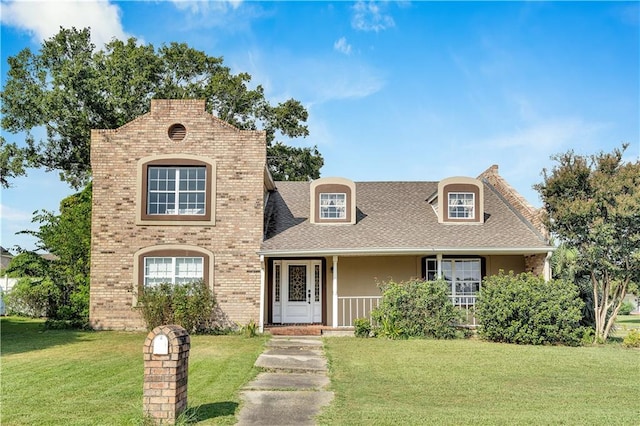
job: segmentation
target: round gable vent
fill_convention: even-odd
[[[175,142],[179,142],[183,140],[186,136],[186,129],[184,125],[180,124],[173,124],[168,130],[168,135],[171,140]]]

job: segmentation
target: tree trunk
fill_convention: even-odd
[[[604,292],[602,293],[598,291],[598,280],[596,276],[594,271],[591,271],[591,277],[593,292],[594,313],[595,321],[595,330],[594,343],[598,343],[601,341],[603,333],[604,325],[606,318],[606,304],[605,306],[603,315],[603,305],[600,300],[600,296],[604,298]]]

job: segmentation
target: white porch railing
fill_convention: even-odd
[[[458,295],[449,295],[450,298],[453,304],[461,310],[463,314],[463,318],[462,323],[468,326],[477,326],[475,315],[475,304],[477,296],[475,295],[466,295],[462,296]]]
[[[351,296],[349,297],[338,297],[338,322],[337,327],[353,327],[355,318],[369,318],[371,321],[371,311],[379,306],[382,296]],[[452,296],[450,298],[453,304],[461,310],[463,314],[463,324],[471,326],[477,326],[474,307],[476,299],[476,295]]]
[[[371,319],[371,311],[379,306],[381,300],[381,296],[355,296],[353,297],[338,297],[338,327],[352,327],[356,318],[367,318]]]

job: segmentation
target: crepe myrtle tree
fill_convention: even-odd
[[[150,44],[141,44],[134,37],[124,41],[115,39],[99,50],[90,42],[90,29],[62,28],[56,35],[44,41],[36,53],[27,48],[8,59],[7,80],[0,94],[3,130],[25,138],[21,141],[0,140],[0,185],[8,187],[12,179],[25,174],[28,166],[60,171],[61,178],[77,190],[90,182],[90,129],[114,129],[149,111],[151,99],[204,99],[207,111],[238,128],[246,130],[263,129],[266,133],[268,157],[273,160],[269,165],[275,179],[308,180],[318,177],[323,160],[316,148],[298,148],[275,142],[277,137],[295,138],[308,136],[307,111],[299,101],[291,99],[274,105],[267,101],[261,84],[250,89],[251,76],[246,73],[233,74],[223,63],[223,58],[210,56],[183,43],[172,43],[156,48]],[[36,138],[36,129],[43,129],[46,133],[42,139]]]
[[[587,273],[592,287],[592,305],[595,321],[595,340],[600,343],[608,338],[626,294],[640,282],[640,161],[623,161],[623,155],[628,145],[625,144],[609,153],[602,152],[586,156],[571,151],[551,157],[556,163],[551,170],[543,170],[543,182],[534,186],[541,196],[547,213],[546,222],[551,232],[567,247],[575,249],[577,267]]]

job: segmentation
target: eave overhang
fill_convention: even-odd
[[[522,255],[545,254],[554,251],[556,247],[549,246],[547,247],[515,248],[506,248],[497,247],[493,248],[479,247],[462,248],[458,247],[427,247],[405,248],[368,248],[364,249],[360,248],[356,249],[337,248],[298,250],[288,250],[284,249],[274,250],[262,250],[257,253],[266,257],[313,257],[336,256],[391,256],[414,255],[431,255],[435,254],[456,255]]]

